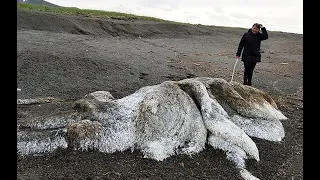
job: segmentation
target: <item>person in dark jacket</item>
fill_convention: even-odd
[[[236,53],[236,58],[240,58],[241,53],[242,51],[242,56],[241,61],[243,61],[244,65],[244,80],[243,84],[251,86],[252,84],[252,79],[253,71],[255,67],[257,62],[261,62],[261,56],[260,45],[262,40],[264,40],[268,39],[268,34],[266,28],[261,24],[256,23],[247,31],[249,32],[244,33],[240,41],[237,52]],[[261,29],[262,33],[260,31]]]

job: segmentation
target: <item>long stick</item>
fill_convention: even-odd
[[[235,63],[234,66],[232,75],[230,83],[231,81],[232,83],[233,79],[235,70],[237,63],[239,59],[240,58],[237,58]]]

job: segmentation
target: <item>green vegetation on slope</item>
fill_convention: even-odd
[[[161,22],[168,22],[176,24],[189,24],[190,26],[190,23],[185,23],[166,20],[161,19],[152,17],[144,16],[140,16],[132,14],[121,13],[119,12],[105,11],[99,10],[85,9],[81,9],[74,7],[50,7],[43,5],[38,5],[26,3],[22,3],[18,2],[17,4],[17,8],[24,9],[39,11],[56,13],[72,15],[78,15],[90,17],[100,17],[113,19],[128,20],[143,20]],[[243,30],[247,28],[234,27],[216,26],[213,27],[217,27],[223,30],[229,31],[236,30]],[[203,26],[212,27],[214,26],[208,25],[203,25],[199,24],[196,26]]]
[[[17,8],[32,10],[38,11],[49,12],[66,14],[71,15],[81,15],[91,17],[102,17],[114,19],[131,20],[145,20],[163,22],[173,22],[156,18],[152,17],[142,16],[117,12],[107,11],[97,10],[85,9],[81,9],[73,7],[50,7],[43,5],[37,5],[26,3],[17,3]]]
[[[60,6],[53,4],[44,0],[17,0],[17,3],[26,3],[38,5],[45,5],[49,7],[60,7]]]

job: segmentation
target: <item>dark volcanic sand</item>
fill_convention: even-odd
[[[94,18],[75,16],[63,16],[49,13],[28,11],[17,9],[17,86],[22,90],[17,92],[17,98],[54,97],[70,101],[78,99],[88,93],[100,90],[110,91],[114,97],[120,98],[130,94],[144,86],[157,84],[167,80],[179,80],[191,77],[203,76],[223,78],[230,81],[235,60],[235,54],[240,38],[247,29],[237,29],[227,28],[138,21],[130,21]],[[260,161],[247,160],[247,170],[260,179],[294,180],[303,179],[303,35],[269,31],[269,39],[262,42],[262,48],[265,52],[262,56],[262,62],[257,64],[253,77],[253,86],[267,92],[273,97],[280,109],[289,119],[282,122],[285,128],[286,136],[282,142],[272,142],[254,138],[260,153]],[[204,151],[193,156],[173,156],[161,162],[143,158],[141,153],[128,151],[108,154],[93,151],[87,152],[60,150],[54,153],[41,156],[18,157],[17,166],[17,179],[173,179],[240,179],[239,173],[234,164],[226,159],[225,152],[208,147]],[[28,113],[32,114],[35,108],[28,106],[19,105],[17,109],[18,118]],[[243,67],[242,62],[238,62],[235,74],[234,81],[242,82]]]

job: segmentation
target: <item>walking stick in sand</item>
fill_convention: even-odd
[[[240,58],[237,58],[235,63],[234,66],[232,74],[231,81],[230,82],[234,81],[233,80],[235,70],[237,63],[239,59]]]

